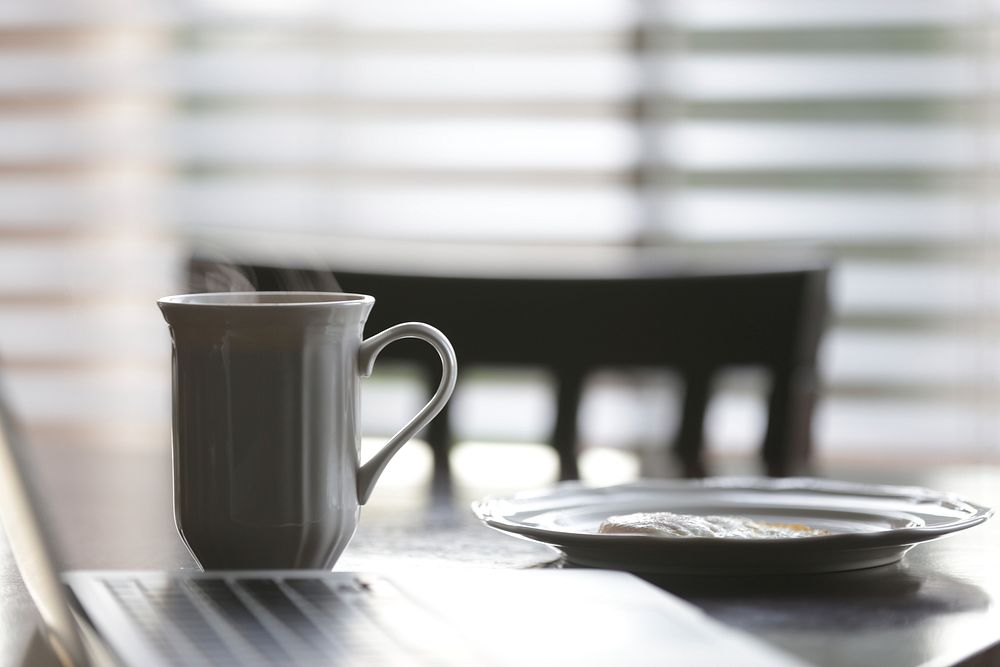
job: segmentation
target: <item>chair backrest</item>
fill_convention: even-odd
[[[342,290],[370,294],[378,300],[367,325],[372,331],[406,320],[427,320],[450,334],[461,358],[468,363],[534,363],[548,366],[601,365],[669,365],[683,369],[757,363],[768,367],[792,365],[814,356],[826,308],[826,268],[711,275],[665,275],[602,279],[582,279],[453,277],[336,272],[336,278]],[[329,284],[329,276],[320,271],[249,265],[257,290],[287,289],[289,285]],[[397,345],[386,352],[409,357],[409,353]]]

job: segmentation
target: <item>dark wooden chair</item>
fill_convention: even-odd
[[[476,365],[535,365],[551,369],[558,383],[557,416],[551,442],[559,457],[561,479],[577,478],[577,419],[584,379],[589,372],[600,367],[669,367],[680,373],[685,383],[682,418],[673,449],[687,477],[700,477],[708,474],[704,458],[704,420],[714,374],[723,367],[752,365],[767,368],[771,377],[767,428],[761,452],[766,474],[780,477],[801,472],[809,456],[813,407],[817,389],[817,351],[826,316],[828,267],[822,262],[788,268],[718,271],[642,271],[614,277],[546,278],[400,275],[336,271],[341,290],[371,294],[378,300],[366,328],[372,332],[409,319],[428,322],[444,331],[453,342],[461,367]],[[241,266],[260,290],[330,287],[329,272],[259,265]],[[447,479],[451,439],[447,412],[430,424],[427,436],[434,453],[436,478]],[[386,349],[386,356],[414,361],[427,369],[428,386],[436,387],[439,363],[425,346],[403,342]],[[195,280],[213,270],[211,262],[195,260],[190,265]]]

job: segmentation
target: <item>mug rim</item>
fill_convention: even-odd
[[[357,305],[374,302],[374,297],[357,293],[309,291],[241,291],[239,292],[214,292],[182,294],[166,296],[157,300],[158,304],[174,306],[201,308],[286,308],[343,305]],[[308,297],[304,300],[292,301],[249,301],[229,300],[228,297],[244,297],[256,296],[275,297],[279,296]]]

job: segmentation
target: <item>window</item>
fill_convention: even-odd
[[[971,1],[641,0],[471,2],[336,2],[122,1],[8,7],[0,19],[0,354],[18,410],[41,432],[108,437],[107,423],[119,423],[122,442],[165,433],[165,332],[151,301],[178,287],[187,242],[224,249],[246,238],[280,239],[313,250],[324,243],[364,255],[385,244],[541,246],[554,253],[657,243],[685,248],[825,247],[838,259],[833,294],[837,316],[824,348],[827,389],[817,423],[821,451],[846,453],[901,448],[976,458],[998,452],[998,225],[996,212],[995,7]],[[718,440],[736,439],[755,424],[751,382],[734,381],[713,413]]]

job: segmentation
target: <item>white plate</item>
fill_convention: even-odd
[[[914,545],[983,523],[994,511],[949,494],[916,487],[879,486],[808,478],[710,478],[703,480],[651,480],[595,489],[576,482],[565,482],[549,490],[519,494],[505,498],[488,498],[473,504],[473,511],[487,526],[559,548],[570,563],[643,572],[716,574],[813,573],[859,569],[896,562]],[[765,521],[803,524],[830,531],[830,535],[790,538],[700,538],[641,535],[598,534],[599,523],[613,515],[660,511],[693,514],[737,515]]]

